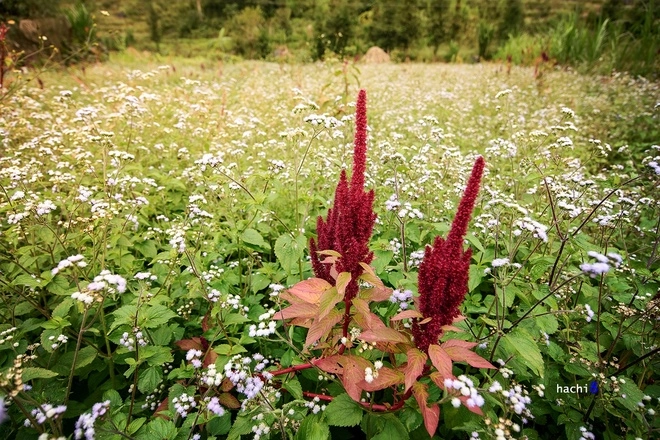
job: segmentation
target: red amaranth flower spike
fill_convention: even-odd
[[[425,319],[432,318],[426,324],[420,324],[420,320],[414,320],[412,329],[416,346],[421,350],[427,353],[429,345],[436,343],[442,331],[442,327],[451,324],[459,314],[459,308],[464,299],[468,289],[469,266],[471,257],[471,249],[463,250],[463,241],[467,233],[468,224],[478,195],[480,183],[485,165],[484,157],[479,157],[474,164],[471,175],[446,240],[436,236],[432,247],[426,246],[424,259],[420,265],[418,276],[418,286],[419,296],[418,301],[419,311]]]
[[[348,305],[358,292],[357,278],[362,274],[363,270],[359,263],[363,262],[369,264],[374,258],[368,247],[376,217],[373,209],[374,191],[364,192],[364,175],[366,168],[366,142],[367,134],[366,91],[360,90],[357,101],[355,121],[356,125],[353,162],[353,173],[349,183],[345,170],[341,172],[340,179],[336,189],[333,207],[329,209],[326,220],[319,216],[317,220],[318,243],[312,238],[310,242],[310,252],[315,275],[334,285],[335,281],[330,273],[330,265],[322,262],[326,257],[318,254],[318,251],[331,250],[338,252],[341,256],[336,263],[337,272],[351,272],[351,280],[346,289],[345,299]]]

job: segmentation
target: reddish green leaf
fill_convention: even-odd
[[[318,314],[317,318],[322,319],[327,316],[330,311],[334,308],[336,304],[343,300],[343,294],[338,292],[337,288],[333,288],[326,291],[321,295],[319,305]]]
[[[404,343],[408,342],[408,338],[403,334],[396,330],[382,326],[384,327],[376,330],[372,330],[372,329],[365,331],[360,334],[360,339],[361,339],[367,342],[377,342],[400,343]]]
[[[442,346],[445,350],[446,349],[450,347],[457,347],[467,349],[471,349],[475,347],[479,343],[465,341],[456,339],[452,339],[443,343]]]
[[[444,378],[452,377],[452,359],[445,351],[442,347],[434,344],[429,346],[428,353],[431,360],[434,366],[438,371],[439,374]]]
[[[343,360],[344,364],[344,370],[342,378],[342,383],[348,395],[356,401],[359,402],[362,394],[362,389],[359,385],[365,379],[365,369],[372,364],[364,358],[352,356],[345,356]]]
[[[425,365],[428,358],[426,354],[417,349],[415,348],[408,350],[407,355],[408,362],[403,371],[405,375],[405,391],[408,391],[422,373]]]
[[[369,301],[384,301],[388,300],[392,293],[392,289],[385,286],[380,278],[375,273],[372,267],[364,263],[360,263],[364,271],[360,278],[373,286],[371,289],[365,289],[363,298]]]
[[[328,315],[322,319],[314,321],[309,329],[305,344],[308,347],[312,345],[320,339],[329,334],[332,329],[343,317],[343,313],[333,308]]]
[[[318,303],[323,292],[333,287],[326,281],[319,278],[310,278],[296,284],[287,290],[287,292],[297,297],[310,304],[318,304]]]
[[[281,311],[276,313],[273,317],[275,319],[306,318],[307,319],[312,318],[316,316],[318,312],[319,307],[315,304],[301,303],[297,303],[285,308]]]
[[[219,402],[225,407],[232,409],[237,409],[241,407],[241,405],[239,401],[238,401],[236,397],[229,393],[223,393],[218,396],[218,398]]]
[[[343,299],[344,293],[345,295],[345,290],[351,279],[351,277],[350,273],[346,272],[342,272],[337,276],[336,281],[336,286],[337,290]]]
[[[364,371],[363,369],[362,380],[359,387],[366,391],[371,392],[383,389],[400,384],[404,381],[404,374],[396,370],[387,367],[383,367],[377,371],[377,376],[375,376],[372,382],[366,382]]]
[[[446,354],[454,361],[459,361],[466,362],[470,365],[476,368],[488,368],[492,369],[496,368],[490,362],[466,348],[463,348],[467,345],[457,344],[453,344],[448,347],[448,343],[444,343],[442,347]],[[477,343],[469,343],[465,341],[459,341],[459,342],[469,345],[471,349]],[[453,341],[447,341],[452,343]]]
[[[314,361],[314,365],[323,371],[331,374],[340,375],[343,371],[343,367],[340,361],[344,361],[345,356],[338,355],[334,355],[328,357],[319,359]]]
[[[428,396],[427,385],[418,382],[413,385],[413,394],[418,404],[424,420],[425,427],[430,436],[433,437],[439,423],[440,408],[437,404],[433,404],[430,408],[427,404]]]
[[[391,318],[390,317],[390,321],[396,321],[405,319],[416,318],[422,318],[423,316],[422,314],[415,310],[406,310],[397,314]]]

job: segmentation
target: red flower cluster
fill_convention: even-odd
[[[364,192],[364,175],[366,167],[366,140],[367,136],[366,91],[360,90],[357,101],[355,122],[356,128],[354,143],[353,170],[350,183],[347,179],[345,170],[341,171],[340,179],[336,189],[333,207],[329,210],[325,221],[319,216],[317,220],[318,244],[311,238],[310,243],[311,260],[316,277],[323,279],[334,285],[335,281],[330,272],[332,266],[323,263],[325,256],[319,255],[317,251],[332,250],[337,252],[341,255],[336,264],[336,271],[341,272],[351,272],[351,280],[346,289],[345,300],[348,304],[356,295],[359,289],[357,279],[362,274],[363,270],[359,263],[369,264],[374,258],[368,247],[376,217],[373,209],[374,191]]]
[[[451,324],[459,314],[459,307],[463,301],[468,290],[469,267],[471,256],[471,249],[463,250],[463,241],[466,234],[469,221],[476,201],[485,164],[483,157],[479,157],[475,163],[450,231],[446,240],[436,236],[433,247],[427,246],[424,258],[420,266],[418,276],[418,310],[423,315],[423,319],[414,320],[412,330],[416,346],[427,353],[429,345],[436,343],[442,331],[442,327]],[[431,319],[423,324],[419,322],[429,318]]]

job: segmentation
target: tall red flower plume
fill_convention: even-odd
[[[340,179],[336,189],[333,207],[329,209],[326,220],[319,216],[317,220],[318,244],[313,238],[309,241],[312,264],[316,277],[321,278],[334,285],[335,281],[330,274],[330,265],[322,262],[326,257],[318,254],[318,251],[331,250],[338,252],[341,256],[336,263],[336,271],[341,272],[351,272],[351,280],[346,289],[345,299],[348,304],[358,292],[357,278],[364,272],[359,262],[369,264],[374,258],[368,247],[376,217],[373,209],[374,191],[364,192],[364,175],[366,168],[366,140],[367,136],[366,91],[360,90],[357,101],[355,121],[356,127],[354,145],[353,172],[349,183],[344,169],[341,173]]]
[[[467,232],[467,228],[478,194],[481,179],[485,165],[484,157],[479,157],[474,164],[471,175],[446,240],[436,236],[432,247],[426,246],[425,255],[419,269],[418,278],[418,286],[419,296],[418,300],[419,312],[423,315],[423,319],[432,318],[427,322],[421,325],[420,320],[414,320],[412,330],[416,345],[421,350],[428,351],[429,345],[436,343],[442,331],[442,327],[451,324],[459,314],[459,308],[464,299],[468,289],[469,266],[471,257],[471,249],[463,250],[463,241]]]

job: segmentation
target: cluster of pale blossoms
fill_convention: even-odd
[[[249,337],[265,337],[276,333],[277,321],[272,320],[272,318],[276,312],[274,308],[269,310],[258,317],[259,321],[259,325],[250,325],[249,330]]]
[[[257,397],[259,393],[265,385],[264,379],[270,380],[273,376],[264,370],[270,362],[262,355],[258,353],[250,357],[235,356],[224,367],[225,376],[233,383],[237,391],[245,395],[247,399],[243,403],[244,407],[248,401]],[[251,366],[253,361],[258,363],[252,369]]]
[[[379,360],[374,362],[374,369],[373,369],[369,367],[365,368],[365,381],[368,383],[372,383],[374,379],[378,377],[378,373],[381,368],[383,367],[383,363]]]
[[[124,332],[119,342],[119,344],[125,347],[129,351],[135,351],[138,346],[144,347],[149,343],[144,336],[143,332],[137,327],[133,329],[133,333],[132,335],[127,332]]]
[[[596,278],[597,276],[606,274],[610,269],[612,263],[617,268],[620,266],[623,260],[622,256],[616,253],[611,252],[606,255],[604,255],[594,251],[589,251],[588,255],[597,261],[594,263],[584,263],[580,265],[580,269],[586,274],[587,274],[592,278]]]
[[[50,404],[44,404],[36,408],[31,411],[31,414],[39,425],[43,425],[47,420],[54,420],[66,411],[67,407],[64,405],[54,406]],[[33,424],[28,418],[24,422],[24,426],[29,427]]]
[[[410,290],[404,290],[402,291],[397,289],[393,291],[393,292],[389,299],[390,302],[398,305],[400,310],[406,310],[410,306],[410,302],[413,297],[413,292]]]
[[[194,398],[194,396],[190,396],[185,393],[177,397],[173,398],[172,402],[175,410],[181,417],[185,418],[191,410],[197,407],[197,403]]]
[[[530,418],[534,418],[528,406],[531,402],[528,391],[522,388],[522,386],[517,384],[511,387],[507,390],[504,389],[499,382],[495,381],[489,388],[489,392],[494,393],[501,393],[501,395],[505,397],[506,402],[514,413],[522,417],[522,422],[526,424]]]
[[[110,407],[110,401],[106,399],[106,401],[93,404],[92,413],[85,413],[80,416],[75,425],[74,436],[75,440],[80,440],[84,438],[86,440],[94,440],[96,437],[96,433],[94,427],[96,420],[107,413]]]
[[[464,375],[460,375],[457,379],[446,378],[444,381],[444,385],[447,392],[456,391],[464,398],[453,397],[451,401],[452,405],[456,408],[460,407],[464,400],[465,405],[469,408],[478,407],[482,407],[485,403],[484,399],[478,392],[471,379]]]
[[[58,263],[57,267],[52,269],[51,272],[53,276],[57,275],[61,271],[67,268],[75,265],[81,268],[87,267],[87,263],[84,261],[84,256],[79,254],[78,255],[70,256],[63,260]]]

